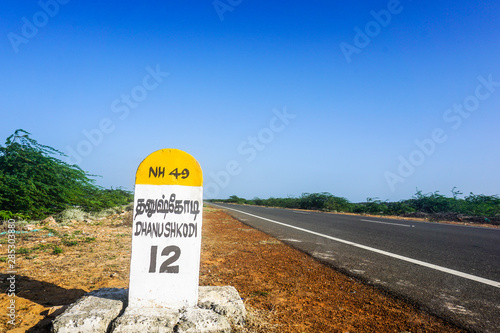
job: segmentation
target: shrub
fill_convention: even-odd
[[[78,241],[74,240],[74,241],[63,240],[63,244],[66,246],[74,246],[78,244]]]
[[[42,219],[49,215],[54,215],[72,207],[78,206],[85,211],[97,211],[116,206],[128,204],[133,198],[133,194],[122,189],[104,189],[95,185],[94,175],[89,174],[77,166],[68,164],[59,158],[67,156],[54,148],[40,144],[35,140],[29,137],[29,132],[19,129],[6,139],[5,146],[0,146],[0,205],[4,211],[3,217],[8,216],[8,212],[19,214],[17,218]]]
[[[377,198],[367,198],[367,202],[357,203],[352,203],[345,198],[335,196],[327,192],[317,193],[304,193],[298,198],[294,197],[278,198],[271,197],[267,199],[255,198],[251,200],[240,198],[235,195],[226,200],[217,200],[224,202],[242,203],[276,207],[310,209],[341,212],[349,212],[361,214],[388,215],[410,215],[416,217],[425,217],[437,220],[453,220],[473,222],[490,223],[500,225],[500,197],[496,195],[491,196],[471,194],[462,199],[457,196],[463,194],[454,187],[451,191],[453,197],[446,197],[437,191],[432,193],[424,194],[419,189],[411,199],[394,202],[383,201]]]
[[[16,252],[18,254],[29,254],[31,252],[30,249],[22,247],[21,247],[17,249]]]
[[[88,215],[87,213],[78,208],[68,208],[63,211],[57,216],[57,219],[62,222],[71,221],[69,220],[83,221]]]
[[[325,206],[325,209],[329,211],[344,212],[350,212],[352,208],[352,204],[345,198],[341,197],[332,196],[327,199]]]
[[[116,209],[112,208],[106,208],[108,209],[104,209],[97,212],[92,213],[92,216],[97,217],[95,218],[106,217],[117,213]]]
[[[0,211],[0,220],[6,221],[12,218],[13,217],[13,213],[9,211],[1,210]]]

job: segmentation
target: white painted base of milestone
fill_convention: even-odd
[[[135,194],[130,278],[129,293],[129,307],[142,307],[149,308],[160,307],[177,309],[188,306],[196,306],[198,299],[198,292],[202,221],[202,187],[173,185],[165,186],[136,184]]]

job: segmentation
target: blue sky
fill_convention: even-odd
[[[103,176],[96,181],[104,187],[122,187],[132,190],[138,164],[149,154],[161,148],[178,148],[196,157],[204,171],[205,197],[225,198],[234,194],[245,198],[298,195],[304,192],[327,192],[359,202],[374,196],[386,201],[410,198],[418,188],[425,193],[436,191],[448,195],[454,186],[466,194],[500,194],[500,112],[500,19],[499,1],[360,1],[356,2],[304,1],[273,2],[244,0],[111,2],[92,3],[73,0],[43,0],[39,1],[11,1],[3,5],[0,23],[1,107],[0,137],[5,138],[19,128],[27,130],[39,142],[56,148],[71,156],[68,161],[93,174]]]

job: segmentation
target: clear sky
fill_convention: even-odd
[[[141,161],[152,152],[164,148],[179,148],[196,157],[204,171],[205,198],[225,198],[234,194],[244,198],[299,195],[305,192],[329,192],[356,202],[371,197],[392,200],[408,199],[419,189],[426,193],[436,191],[449,196],[454,186],[466,194],[500,194],[500,1],[265,1],[233,0],[111,1],[43,0],[39,1],[11,1],[2,4],[0,25],[1,103],[0,140],[4,140],[18,128],[26,129],[39,142],[56,148],[69,155],[68,161],[91,173],[103,176],[96,181],[103,186],[133,189],[136,169]]]

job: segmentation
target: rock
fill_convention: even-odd
[[[122,316],[121,316],[113,323],[111,332],[116,333],[133,333],[142,332],[169,333],[174,331],[174,328],[180,317],[179,310],[175,309],[161,308],[127,308]]]
[[[36,229],[38,228],[34,225],[32,224],[28,224],[24,226],[23,225],[22,230],[27,231],[31,231]]]
[[[72,305],[62,314],[54,320],[53,325],[52,332],[57,333],[96,332],[107,332],[112,322],[122,311],[126,305],[128,293],[127,289],[109,288],[104,288],[89,293],[85,295]]]
[[[224,316],[220,315],[213,311],[207,309],[197,308],[186,308],[183,312],[175,331],[178,333],[231,333],[231,326],[228,320]]]
[[[236,288],[229,286],[220,287],[206,286],[199,286],[199,297],[198,306],[206,309],[210,309],[217,313],[226,317],[232,325],[245,325],[246,309]]]
[[[123,313],[128,297],[128,289],[104,288],[86,294],[53,321],[53,333],[96,332],[129,333],[143,332],[174,333],[227,333],[232,332],[232,326],[245,324],[246,311],[243,303],[236,289],[230,286],[224,287],[199,287],[199,305],[180,309],[158,308],[139,308],[127,307]]]
[[[62,305],[58,306],[54,306],[48,309],[46,315],[49,317],[55,317],[57,316],[67,309],[68,306],[65,306]]]
[[[40,224],[50,227],[57,227],[58,225],[53,216],[50,216],[40,222]]]

